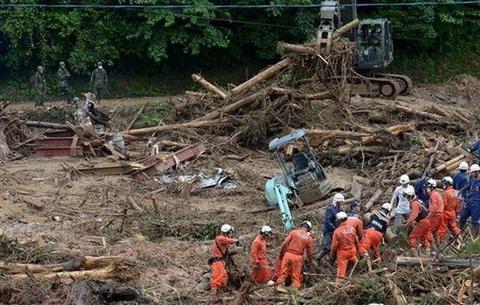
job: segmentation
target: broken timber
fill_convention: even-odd
[[[197,74],[192,74],[192,79],[200,84],[206,89],[223,99],[227,99],[227,95],[224,90],[223,90],[216,86],[212,84],[206,80],[201,76]]]
[[[414,267],[423,265],[427,265],[431,263],[432,266],[441,267],[458,268],[462,269],[480,265],[480,260],[471,260],[466,259],[444,258],[431,262],[431,258],[412,257],[408,257],[398,256],[396,259],[396,264],[397,268],[400,267]]]

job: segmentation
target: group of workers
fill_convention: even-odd
[[[472,218],[472,234],[479,234],[480,228],[480,167],[477,163],[469,167],[465,161],[459,165],[459,171],[453,178],[449,176],[443,177],[441,181],[443,192],[439,192],[436,181],[428,173],[412,187],[408,175],[402,175],[399,180],[400,185],[395,189],[390,203],[385,203],[377,210],[364,215],[365,223],[361,220],[358,203],[353,203],[347,213],[344,206],[346,198],[338,192],[333,198],[332,203],[325,211],[322,251],[317,259],[320,260],[329,253],[336,260],[337,270],[337,283],[345,279],[348,264],[356,264],[360,258],[365,258],[369,269],[371,269],[372,259],[380,261],[380,246],[389,226],[395,234],[402,230],[408,229],[408,244],[412,253],[416,255],[418,246],[423,246],[424,255],[429,255],[431,246],[439,246],[446,238],[449,232],[456,238],[461,237],[461,228],[465,227],[468,218]],[[282,244],[280,252],[272,268],[267,257],[267,250],[272,237],[272,229],[268,226],[263,226],[251,245],[252,280],[256,283],[277,284],[279,288],[285,285],[287,278],[290,278],[291,286],[298,289],[302,286],[304,255],[307,259],[307,270],[314,262],[314,240],[311,235],[312,225],[310,221],[303,221],[297,229],[290,232]],[[226,262],[229,246],[240,242],[233,237],[234,228],[230,225],[224,224],[221,229],[221,234],[214,239],[209,262],[211,269],[210,285],[214,295],[218,294],[220,288],[226,286],[228,281]],[[458,218],[460,226],[456,225]]]
[[[91,89],[99,101],[101,100],[108,86],[108,78],[107,73],[103,66],[102,62],[98,62],[95,69],[91,74],[90,81]],[[36,71],[31,79],[35,94],[35,106],[43,106],[46,100],[46,96],[47,90],[45,74],[44,70],[42,66],[38,66]],[[56,73],[58,94],[69,103],[71,100],[69,81],[71,74],[67,69],[65,64],[62,60]]]

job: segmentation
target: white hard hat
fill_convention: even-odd
[[[348,217],[346,213],[342,211],[340,212],[339,212],[336,214],[336,218],[338,221],[342,221],[347,219]]]
[[[309,221],[304,221],[299,225],[302,227],[306,227],[310,230],[312,227],[312,223]]]
[[[413,188],[408,188],[404,191],[404,195],[409,196],[415,196],[415,192]]]
[[[453,181],[452,177],[448,176],[447,176],[442,179],[442,183],[446,184],[453,185]]]
[[[384,203],[381,208],[387,210],[389,213],[392,209],[392,205],[389,203]]]
[[[272,231],[271,227],[267,226],[263,226],[261,229],[261,233],[268,235],[269,235],[273,232]]]
[[[464,162],[461,162],[459,166],[459,170],[463,170],[464,171],[468,170],[468,163],[466,161],[462,161]]]
[[[469,171],[472,172],[480,171],[480,166],[478,164],[475,164],[471,165],[471,166]]]
[[[427,187],[436,188],[437,186],[437,184],[435,180],[433,179],[429,179],[426,184]]]
[[[344,202],[345,200],[344,194],[343,196],[341,193],[336,193],[333,198],[333,204],[335,204],[339,202]]]
[[[402,174],[399,180],[400,184],[405,185],[403,184],[408,184],[410,181],[410,179],[408,175],[404,174],[403,176]]]
[[[234,230],[233,226],[232,226],[228,224],[223,224],[221,228],[221,232],[223,233],[227,233],[235,231]]]

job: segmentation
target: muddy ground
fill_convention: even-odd
[[[174,173],[192,174],[202,171],[210,175],[216,167],[223,168],[239,187],[232,189],[193,189],[191,197],[187,199],[181,197],[179,186],[165,184],[161,181],[138,182],[126,176],[99,176],[77,175],[68,180],[62,163],[74,167],[111,162],[107,158],[85,159],[65,157],[50,158],[30,156],[20,160],[3,162],[0,166],[0,228],[3,235],[28,249],[3,257],[14,261],[16,256],[21,262],[40,263],[53,263],[80,256],[120,255],[128,259],[135,267],[136,276],[128,280],[129,284],[135,287],[150,301],[159,304],[203,304],[209,295],[200,284],[203,275],[208,269],[207,261],[211,240],[222,223],[231,223],[236,227],[236,236],[242,236],[241,253],[237,259],[240,271],[248,270],[248,246],[251,239],[262,225],[269,224],[278,232],[277,247],[284,235],[278,211],[252,214],[254,210],[266,207],[263,191],[263,186],[267,179],[280,172],[268,151],[242,148],[236,153],[241,156],[249,154],[244,161],[230,160],[227,155],[206,153],[197,160],[183,165]],[[417,88],[411,99],[463,105],[467,111],[470,103],[479,103],[479,81],[468,77],[460,77],[445,85]],[[359,168],[343,166],[327,166],[326,170],[334,185],[345,190],[350,189],[353,176],[359,172]],[[313,233],[318,245],[321,239],[323,206],[313,209],[295,210],[294,215],[297,221],[307,218],[313,221],[314,228]],[[156,101],[160,98],[103,101],[100,106],[109,109]],[[28,304],[30,299],[21,283],[11,291],[10,300],[0,300],[6,304]],[[158,194],[161,206],[161,213],[156,215],[151,200],[152,192]],[[224,298],[224,303],[229,303],[235,294],[234,287],[230,287]],[[129,196],[144,210],[140,212],[129,208]],[[11,110],[30,111],[30,105],[13,105]],[[332,281],[333,269],[325,267],[326,281]],[[141,143],[137,143],[136,151],[144,151]],[[385,193],[381,200],[388,200],[390,194]],[[68,293],[57,293],[60,299]],[[37,300],[38,304],[51,304],[44,301]],[[276,253],[271,253],[272,260]]]

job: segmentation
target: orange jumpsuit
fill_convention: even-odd
[[[436,191],[432,191],[428,194],[430,195],[429,206],[429,212],[428,217],[430,221],[430,228],[435,240],[439,241],[440,239],[439,232],[443,225],[443,219],[444,203],[442,198],[440,194]]]
[[[369,224],[368,223],[364,233],[364,237],[361,242],[359,246],[359,253],[363,256],[368,253],[368,250],[372,252],[374,258],[380,258],[380,253],[379,249],[383,236],[387,229],[389,224],[389,216],[381,211],[372,211]]]
[[[211,247],[211,257],[216,259],[211,265],[211,277],[210,284],[211,288],[217,288],[226,286],[228,281],[228,276],[225,265],[225,256],[228,250],[228,246],[235,243],[237,241],[224,235],[218,235],[215,239]]]
[[[347,267],[349,262],[355,263],[357,260],[357,252],[359,244],[358,237],[355,229],[350,226],[344,221],[335,229],[332,240],[331,251],[332,254],[336,254],[337,270],[337,281],[340,279],[345,278]]]
[[[363,221],[356,217],[348,217],[347,221],[346,222],[347,225],[350,226],[355,229],[357,236],[359,240],[362,240],[364,234],[363,225]]]
[[[443,225],[440,229],[439,234],[440,240],[444,240],[449,230],[456,236],[461,232],[456,223],[456,213],[457,207],[459,203],[459,198],[456,196],[455,191],[452,186],[448,186],[445,190],[443,194],[444,207],[443,216]]]
[[[313,240],[306,228],[302,228],[292,231],[287,237],[282,246],[281,252],[285,253],[282,260],[280,275],[276,282],[284,286],[287,276],[291,276],[292,280],[292,286],[296,288],[300,288],[302,283],[302,271],[303,255],[306,250],[306,252],[309,262],[313,262]]]
[[[432,239],[432,235],[430,227],[430,220],[427,216],[428,212],[416,199],[411,202],[411,213],[409,218],[407,219],[406,226],[408,226],[416,222],[417,222],[415,226],[411,232],[408,238],[408,244],[410,248],[416,248],[419,241],[422,243],[425,249],[430,249],[430,242]]]
[[[253,270],[251,275],[256,283],[263,283],[267,282],[272,279],[272,270],[268,265],[268,261],[266,256],[267,252],[267,244],[265,239],[262,235],[258,235],[252,243],[251,248],[251,257]]]

